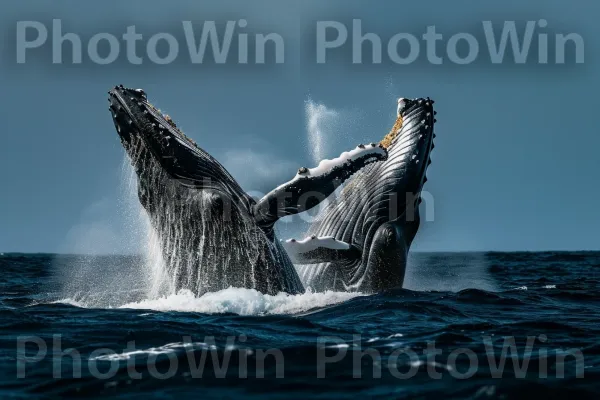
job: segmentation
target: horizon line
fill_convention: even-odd
[[[592,253],[596,252],[600,253],[600,249],[584,249],[572,250],[556,249],[534,250],[492,250],[426,250],[410,251],[409,254],[440,254],[479,253]],[[135,257],[144,256],[144,253],[67,253],[45,252],[31,252],[9,251],[0,251],[0,256],[15,255],[30,255],[39,256],[43,255],[56,256],[70,256],[93,257],[105,257],[109,256],[124,257]]]

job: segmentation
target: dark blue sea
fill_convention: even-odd
[[[297,296],[266,296],[250,290],[232,288],[198,298],[187,292],[165,295],[150,293],[141,257],[125,256],[96,257],[12,254],[0,255],[0,399],[90,397],[185,399],[190,398],[375,398],[564,399],[598,398],[600,388],[600,252],[541,253],[437,253],[412,255],[404,288],[370,296],[341,293],[309,293]]]

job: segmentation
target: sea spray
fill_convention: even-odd
[[[87,304],[91,307],[101,307],[116,306],[129,302],[158,297],[174,293],[174,289],[169,284],[162,259],[158,239],[155,232],[152,228],[147,214],[140,204],[137,193],[137,179],[129,158],[125,155],[120,172],[120,184],[117,199],[112,199],[115,217],[105,216],[103,221],[118,238],[119,248],[108,250],[113,251],[112,255],[86,255],[56,256],[53,265],[55,274],[59,276],[62,283],[62,295]],[[85,235],[85,231],[79,233]]]
[[[122,191],[121,211],[135,245],[131,250],[135,252],[139,249],[143,258],[143,267],[138,279],[143,280],[145,285],[146,298],[155,298],[173,293],[174,289],[169,281],[161,251],[160,242],[157,232],[152,227],[148,214],[140,204],[138,197],[138,183],[135,171],[128,156],[124,154],[121,173]]]
[[[340,116],[338,112],[325,106],[324,104],[318,103],[309,98],[305,103],[305,110],[307,131],[309,146],[309,152],[315,165],[318,165],[320,161],[326,157],[327,148],[332,134],[331,130],[338,122]]]

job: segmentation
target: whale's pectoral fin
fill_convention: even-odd
[[[360,259],[361,255],[361,251],[355,246],[351,244],[337,240],[332,237],[317,237],[313,236],[300,241],[293,239],[289,239],[283,243],[288,254],[293,262],[301,264],[314,264],[326,262],[341,261],[348,261]]]
[[[253,206],[253,215],[257,222],[263,229],[270,230],[278,219],[308,210],[316,206],[334,192],[345,180],[365,166],[374,162],[385,160],[387,156],[387,150],[383,147],[374,143],[369,145],[360,145],[352,151],[342,153],[339,157],[332,160],[324,160],[315,168],[300,168],[295,177],[290,181],[281,185],[266,195]]]

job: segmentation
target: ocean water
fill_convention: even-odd
[[[598,398],[600,384],[600,253],[583,252],[575,253],[447,253],[412,254],[404,289],[373,295],[328,292],[269,296],[250,290],[233,288],[196,298],[190,293],[153,292],[144,278],[141,257],[96,257],[12,254],[0,255],[0,398],[53,398],[76,397],[157,398],[438,398]]]

